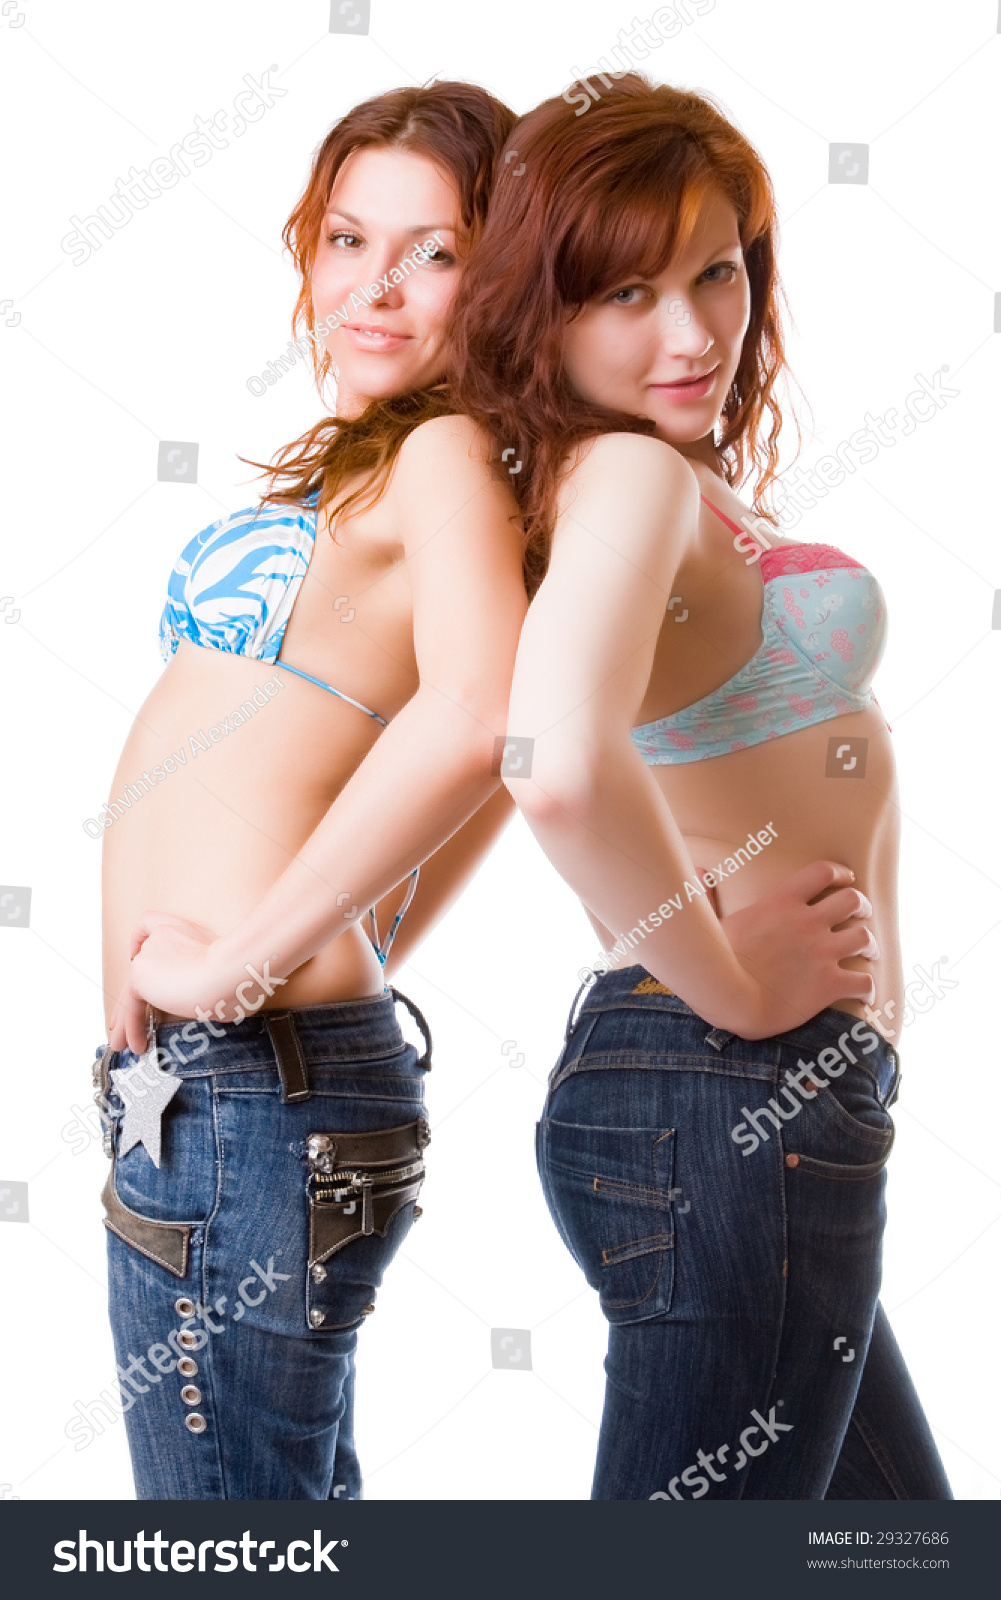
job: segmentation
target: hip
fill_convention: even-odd
[[[786,1033],[751,1042],[713,1027],[642,968],[635,966],[601,975],[572,1005],[563,1047],[550,1076],[541,1126],[543,1146],[552,1138],[580,1146],[613,1130],[682,1136],[704,1165],[715,1163],[734,1181],[765,1164],[825,1164],[861,1178],[881,1171],[893,1141],[893,1124],[888,1110],[897,1096],[900,1074],[898,1053],[867,1023],[831,1007]]]

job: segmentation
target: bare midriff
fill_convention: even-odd
[[[823,858],[846,864],[856,873],[855,884],[870,899],[874,911],[868,923],[881,953],[878,962],[848,957],[841,966],[872,974],[876,984],[876,1008],[903,1011],[903,983],[897,923],[898,815],[891,745],[885,722],[876,709],[841,716],[747,749],[700,762],[653,768],[697,867],[712,869],[728,857],[739,867],[723,878],[716,890],[720,916],[742,909],[810,861]],[[826,778],[828,740],[834,735],[848,739],[868,738],[865,778]],[[772,842],[755,854],[746,850],[747,838],[772,829]],[[865,1013],[864,1002],[845,997],[832,1004],[861,1018]]]
[[[107,1018],[126,973],[133,931],[144,911],[171,912],[201,925],[213,936],[225,935],[252,911],[316,828],[381,731],[381,725],[362,711],[275,665],[182,641],[133,724],[109,791],[111,801],[163,759],[182,750],[187,760],[131,804],[104,834],[103,891],[104,986]],[[280,657],[391,719],[417,689],[410,587],[401,547],[394,539],[392,494],[339,530],[335,546],[321,521],[314,552],[285,633]],[[382,969],[363,927],[355,922],[291,975],[264,1005],[279,1008],[378,995],[384,988]],[[209,732],[250,699],[254,712],[213,742]],[[263,684],[282,685],[269,696]]]
[[[689,762],[650,766],[668,802],[697,868],[712,869],[772,824],[771,843],[721,880],[714,894],[721,917],[745,907],[800,868],[821,857],[849,866],[874,909],[868,924],[880,949],[879,961],[848,957],[841,964],[847,969],[872,973],[876,987],[875,1007],[899,1018],[903,1010],[903,985],[897,919],[898,804],[891,739],[881,711],[873,705],[731,753]],[[708,506],[701,504],[698,537],[681,566],[674,585],[689,613],[682,627],[668,611],[661,630],[648,689],[635,721],[639,725],[676,713],[727,682],[751,658],[761,642],[762,579],[758,565],[734,548],[733,535]],[[867,739],[865,777],[827,777],[829,740]],[[692,462],[703,495],[736,522],[748,508],[703,464]],[[836,1008],[863,1017],[866,1003],[848,997],[834,1002]],[[848,554],[861,555],[849,529],[843,538]],[[666,894],[682,893],[682,905],[688,904],[682,885],[670,885]],[[899,1041],[899,1023],[888,1022],[892,1041]],[[773,547],[801,542],[774,538]],[[642,946],[636,947],[635,959],[642,963]]]

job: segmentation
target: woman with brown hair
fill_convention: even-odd
[[[519,176],[504,163],[457,303],[452,377],[464,411],[523,463],[514,480],[540,585],[521,634],[507,733],[520,760],[506,784],[555,867],[579,895],[606,949],[579,1012],[575,1001],[538,1130],[539,1169],[556,1228],[595,1289],[610,1325],[605,1403],[592,1496],[596,1498],[943,1498],[950,1494],[926,1423],[878,1301],[885,1176],[899,1072],[892,1021],[903,1007],[896,901],[897,811],[891,740],[870,688],[885,640],[885,599],[863,562],[831,546],[780,540],[767,513],[782,418],[775,387],[784,370],[772,187],[758,154],[709,99],[630,76],[575,113],[583,91],[544,103],[515,126]],[[732,946],[750,906],[784,898],[804,940],[765,960],[741,959]],[[832,968],[803,982],[812,939],[835,920]],[[851,865],[858,888],[843,887],[817,857]],[[751,468],[759,473],[750,509],[734,492]],[[795,883],[815,904],[790,903]]]
[[[337,410],[279,456],[264,502],[204,528],[181,553],[170,579],[160,634],[169,664],[137,716],[120,761],[104,823],[104,949],[110,1044],[95,1073],[111,1125],[107,1213],[111,1318],[139,1498],[356,1498],[361,1482],[352,1437],[353,1349],[384,1272],[416,1216],[427,1133],[423,1094],[431,1041],[417,1008],[386,983],[387,957],[404,909],[414,899],[392,955],[399,959],[456,894],[513,809],[492,768],[526,599],[515,503],[491,472],[476,429],[454,414],[442,388],[444,335],[463,260],[482,222],[493,169],[514,117],[498,100],[469,84],[398,90],[354,108],[327,134],[284,234],[302,279],[294,317],[315,334],[317,380],[336,371]],[[394,1001],[413,1011],[426,1038],[424,1057],[402,1037]],[[148,1038],[146,999],[159,1007]],[[431,856],[415,895],[415,866]]]

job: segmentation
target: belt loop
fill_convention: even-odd
[[[574,1015],[578,1002],[584,993],[597,979],[597,973],[592,969],[587,969],[585,976],[573,999],[564,1036],[564,1048],[568,1042],[571,1033],[580,1017]]]
[[[898,1096],[901,1076],[900,1056],[895,1048],[887,1042],[887,1049],[893,1065],[893,1077],[885,1097],[882,1102],[885,1111],[893,1105]]]
[[[706,1036],[705,1042],[718,1052],[722,1051],[730,1040],[734,1035],[729,1032],[715,1028],[712,1028]]]
[[[95,1053],[95,1059],[92,1068],[92,1080],[96,1099],[98,1093],[106,1097],[109,1092],[109,1061],[116,1054],[109,1043],[101,1050]]]
[[[419,1008],[401,991],[390,985],[389,990],[394,999],[402,1002],[408,1009],[419,1027],[425,1042],[425,1053],[417,1064],[419,1068],[431,1070],[432,1040],[427,1022]]]
[[[282,1098],[285,1103],[299,1102],[311,1097],[307,1067],[298,1036],[293,1013],[289,1011],[264,1011],[262,1015],[275,1054],[282,1086]]]

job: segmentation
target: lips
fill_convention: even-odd
[[[710,392],[721,364],[717,362],[705,373],[700,373],[694,378],[682,378],[668,384],[651,384],[651,388],[669,400],[701,400]]]
[[[651,387],[679,394],[684,394],[690,391],[705,391],[718,369],[719,362],[714,367],[703,373],[685,379],[668,382],[651,384]]]
[[[410,336],[392,332],[378,325],[354,322],[343,324],[342,332],[348,334],[355,348],[375,352],[387,352],[397,349],[410,340]]]

